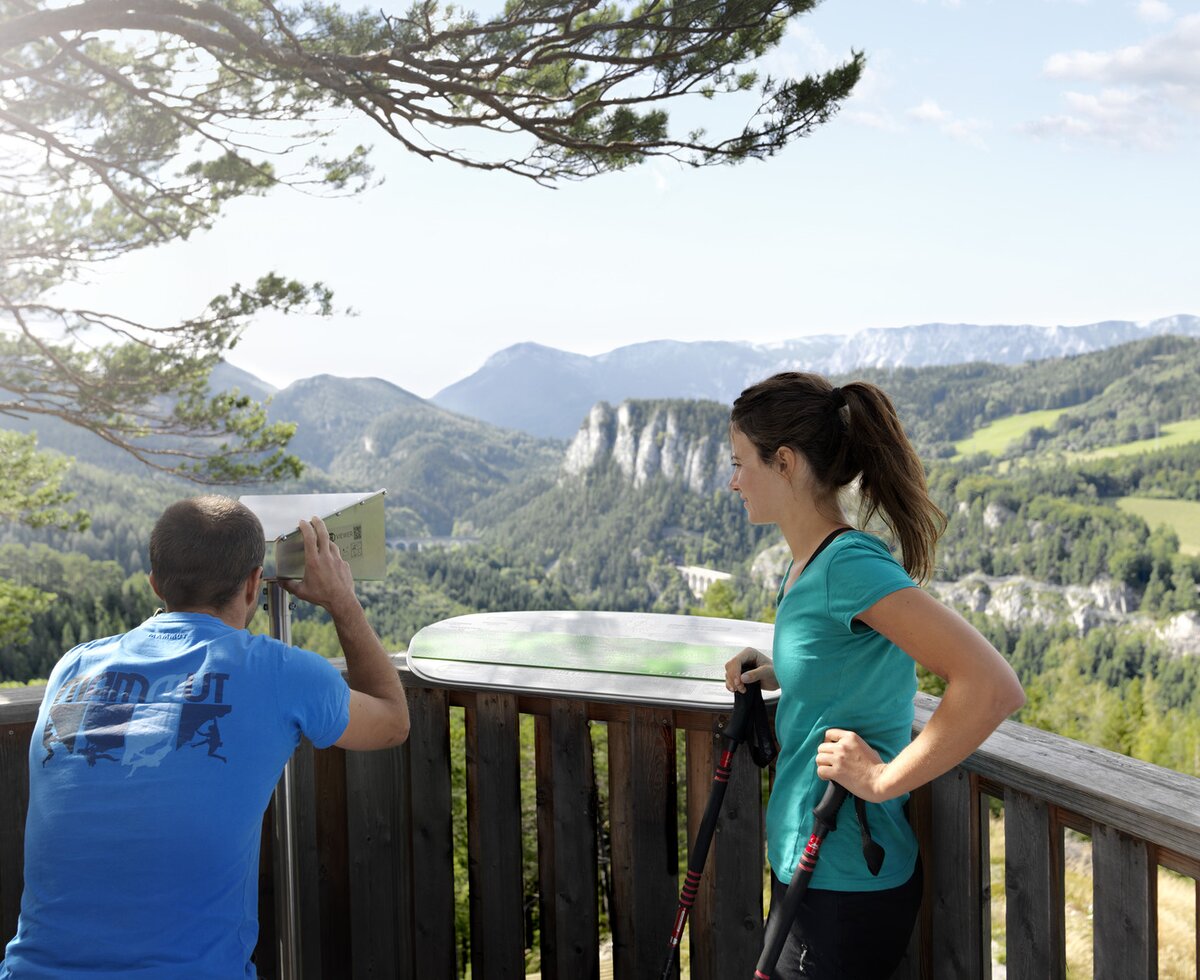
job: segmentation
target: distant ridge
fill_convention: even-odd
[[[1200,316],[1178,315],[1147,322],[1111,321],[1075,326],[932,324],[863,330],[851,335],[817,335],[771,344],[724,341],[688,342],[661,340],[625,346],[601,355],[586,356],[532,343],[516,344],[493,355],[477,372],[437,393],[430,401],[444,408],[497,425],[545,437],[571,438],[596,402],[618,403],[633,398],[708,398],[728,405],[745,386],[779,370],[812,370],[836,375],[866,368],[917,367],[982,361],[1006,365],[1084,353],[1168,333],[1200,338]]]

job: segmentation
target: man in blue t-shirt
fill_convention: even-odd
[[[18,931],[0,965],[0,980],[130,980],[229,980],[256,976],[250,957],[257,942],[257,886],[262,816],[285,764],[304,735],[318,747],[369,749],[398,745],[406,739],[410,720],[400,679],[356,598],[350,569],[320,518],[299,522],[305,545],[305,577],[281,583],[290,593],[329,610],[347,661],[348,684],[325,658],[246,631],[259,602],[265,541],[256,515],[230,497],[206,496],[176,502],[157,521],[150,542],[151,584],[166,609],[127,634],[84,643],[67,653],[51,673],[30,750],[30,797],[25,840],[25,877]]]

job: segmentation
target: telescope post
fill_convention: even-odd
[[[274,812],[274,873],[276,925],[279,980],[300,980],[298,921],[299,907],[295,803],[295,782],[294,763],[289,759],[273,794]],[[265,606],[269,620],[270,636],[291,646],[290,596],[275,579],[264,584]]]

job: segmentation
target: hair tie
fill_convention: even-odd
[[[830,394],[834,408],[839,410],[847,405],[847,401],[844,392],[840,387],[832,387]]]

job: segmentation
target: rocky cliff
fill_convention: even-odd
[[[638,488],[657,476],[682,483],[697,494],[723,488],[727,480],[728,444],[727,440],[728,408],[715,403],[675,401],[625,401],[615,408],[605,402],[599,402],[592,409],[567,449],[562,468],[565,477],[578,477],[609,463],[614,465]]]

